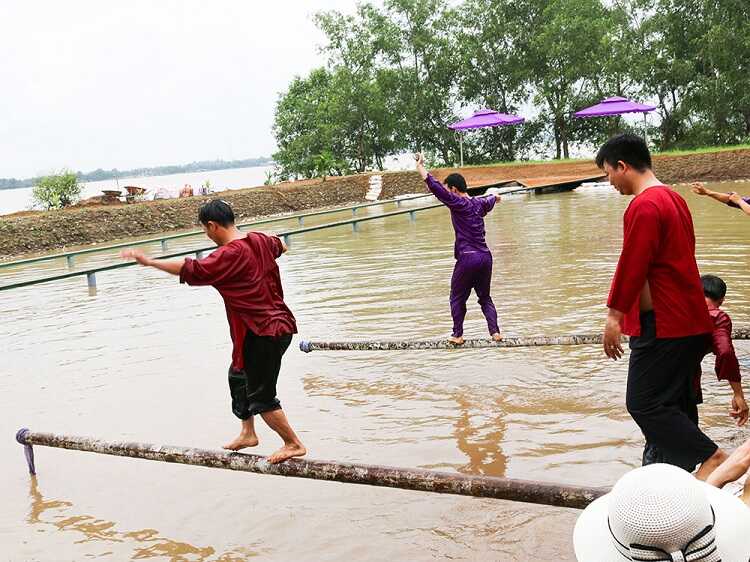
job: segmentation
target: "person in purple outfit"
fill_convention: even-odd
[[[449,208],[455,233],[454,255],[456,262],[451,281],[450,304],[453,321],[453,331],[449,341],[457,345],[464,344],[463,325],[466,312],[466,303],[473,288],[476,294],[493,340],[501,342],[502,336],[498,325],[497,312],[490,295],[493,259],[485,240],[484,216],[489,213],[500,199],[500,195],[493,195],[473,198],[467,192],[466,181],[462,175],[455,173],[449,175],[445,181],[446,187],[428,173],[425,167],[424,157],[421,153],[415,155],[417,169],[429,189],[437,199]]]
[[[742,210],[745,214],[750,215],[750,197],[744,197],[735,192],[725,193],[713,191],[705,187],[704,183],[698,182],[694,182],[692,185],[692,191],[698,195],[707,196],[731,207],[738,208]]]

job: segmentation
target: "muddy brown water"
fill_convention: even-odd
[[[230,345],[221,299],[212,289],[180,287],[176,280],[153,270],[131,268],[100,274],[98,295],[89,298],[82,278],[0,293],[2,360],[0,364],[0,453],[3,480],[0,516],[0,561],[140,560],[177,561],[304,560],[573,560],[571,538],[576,510],[221,471],[37,447],[38,478],[30,479],[13,433],[20,427],[105,438],[215,448],[233,436],[239,426],[229,409],[226,374]],[[420,212],[415,223],[402,216],[363,224],[357,234],[344,227],[293,237],[292,251],[280,260],[288,302],[298,318],[300,333],[284,360],[279,389],[283,405],[314,458],[414,467],[589,485],[608,485],[639,462],[642,438],[623,407],[626,362],[611,363],[597,347],[450,351],[301,353],[296,346],[301,337],[312,339],[441,337],[449,334],[448,287],[452,264],[452,232],[446,210]],[[564,194],[508,197],[487,219],[488,240],[495,255],[493,294],[505,333],[513,335],[557,334],[600,331],[605,316],[604,302],[621,243],[621,215],[629,199],[604,186]],[[681,190],[695,215],[700,270],[721,275],[730,286],[726,307],[737,325],[750,324],[749,216]],[[719,441],[740,440],[747,432],[734,427],[727,415],[730,393],[710,376],[704,376],[706,403],[700,413],[709,434]],[[0,272],[0,283],[64,270],[64,263],[51,262]],[[485,324],[472,297],[465,335],[484,336]],[[268,454],[279,445],[274,435],[261,424],[259,453]],[[112,254],[78,258],[78,266],[105,263]],[[742,365],[750,366],[750,346],[737,342]],[[750,184],[723,184],[719,188],[750,192]],[[198,244],[198,238],[170,246],[175,249]]]

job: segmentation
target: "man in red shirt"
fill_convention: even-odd
[[[652,446],[662,453],[664,461],[691,471],[700,463],[696,476],[704,480],[728,455],[700,430],[689,414],[696,408],[692,381],[699,368],[713,324],[709,315],[695,258],[695,241],[692,218],[684,198],[657,180],[651,168],[651,158],[645,142],[638,136],[625,134],[614,137],[602,146],[596,157],[596,163],[607,175],[610,182],[621,194],[634,196],[624,215],[624,236],[622,249],[608,299],[609,311],[603,336],[605,354],[615,360],[622,357],[621,332],[631,336],[626,401],[627,409],[646,437],[646,454]],[[643,464],[652,462],[645,453]]]
[[[121,254],[126,258],[132,258],[142,265],[153,267],[179,277],[181,283],[192,285],[210,285],[217,289],[224,301],[233,346],[232,361],[229,371],[229,383],[233,413],[242,420],[240,436],[223,447],[234,451],[259,444],[254,427],[254,417],[257,413],[284,440],[284,445],[269,457],[269,462],[276,463],[306,454],[306,449],[291,427],[276,396],[276,385],[283,356],[297,330],[294,316],[284,302],[280,275],[276,260],[287,249],[279,238],[258,232],[243,233],[235,227],[233,210],[225,201],[213,200],[203,205],[199,212],[199,219],[206,234],[219,248],[205,258],[198,260],[187,258],[177,261],[164,261],[152,259],[139,250],[127,250]]]

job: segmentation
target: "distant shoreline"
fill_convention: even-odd
[[[127,170],[119,170],[115,169],[109,170],[98,169],[91,172],[84,173],[79,171],[75,173],[80,183],[102,181],[113,179],[125,179],[143,177],[164,176],[177,174],[194,173],[231,169],[268,166],[274,163],[272,159],[262,157],[227,161],[221,160],[192,162],[188,164],[160,166],[149,168],[139,168]],[[33,187],[42,176],[24,179],[6,178],[0,178],[0,190],[19,189]]]

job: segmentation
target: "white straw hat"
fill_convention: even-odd
[[[682,469],[667,464],[655,464],[633,470],[622,477],[609,493],[590,504],[579,517],[575,527],[573,539],[576,556],[579,562],[624,562],[628,560],[678,562],[750,562],[750,507],[729,493],[699,481]]]

